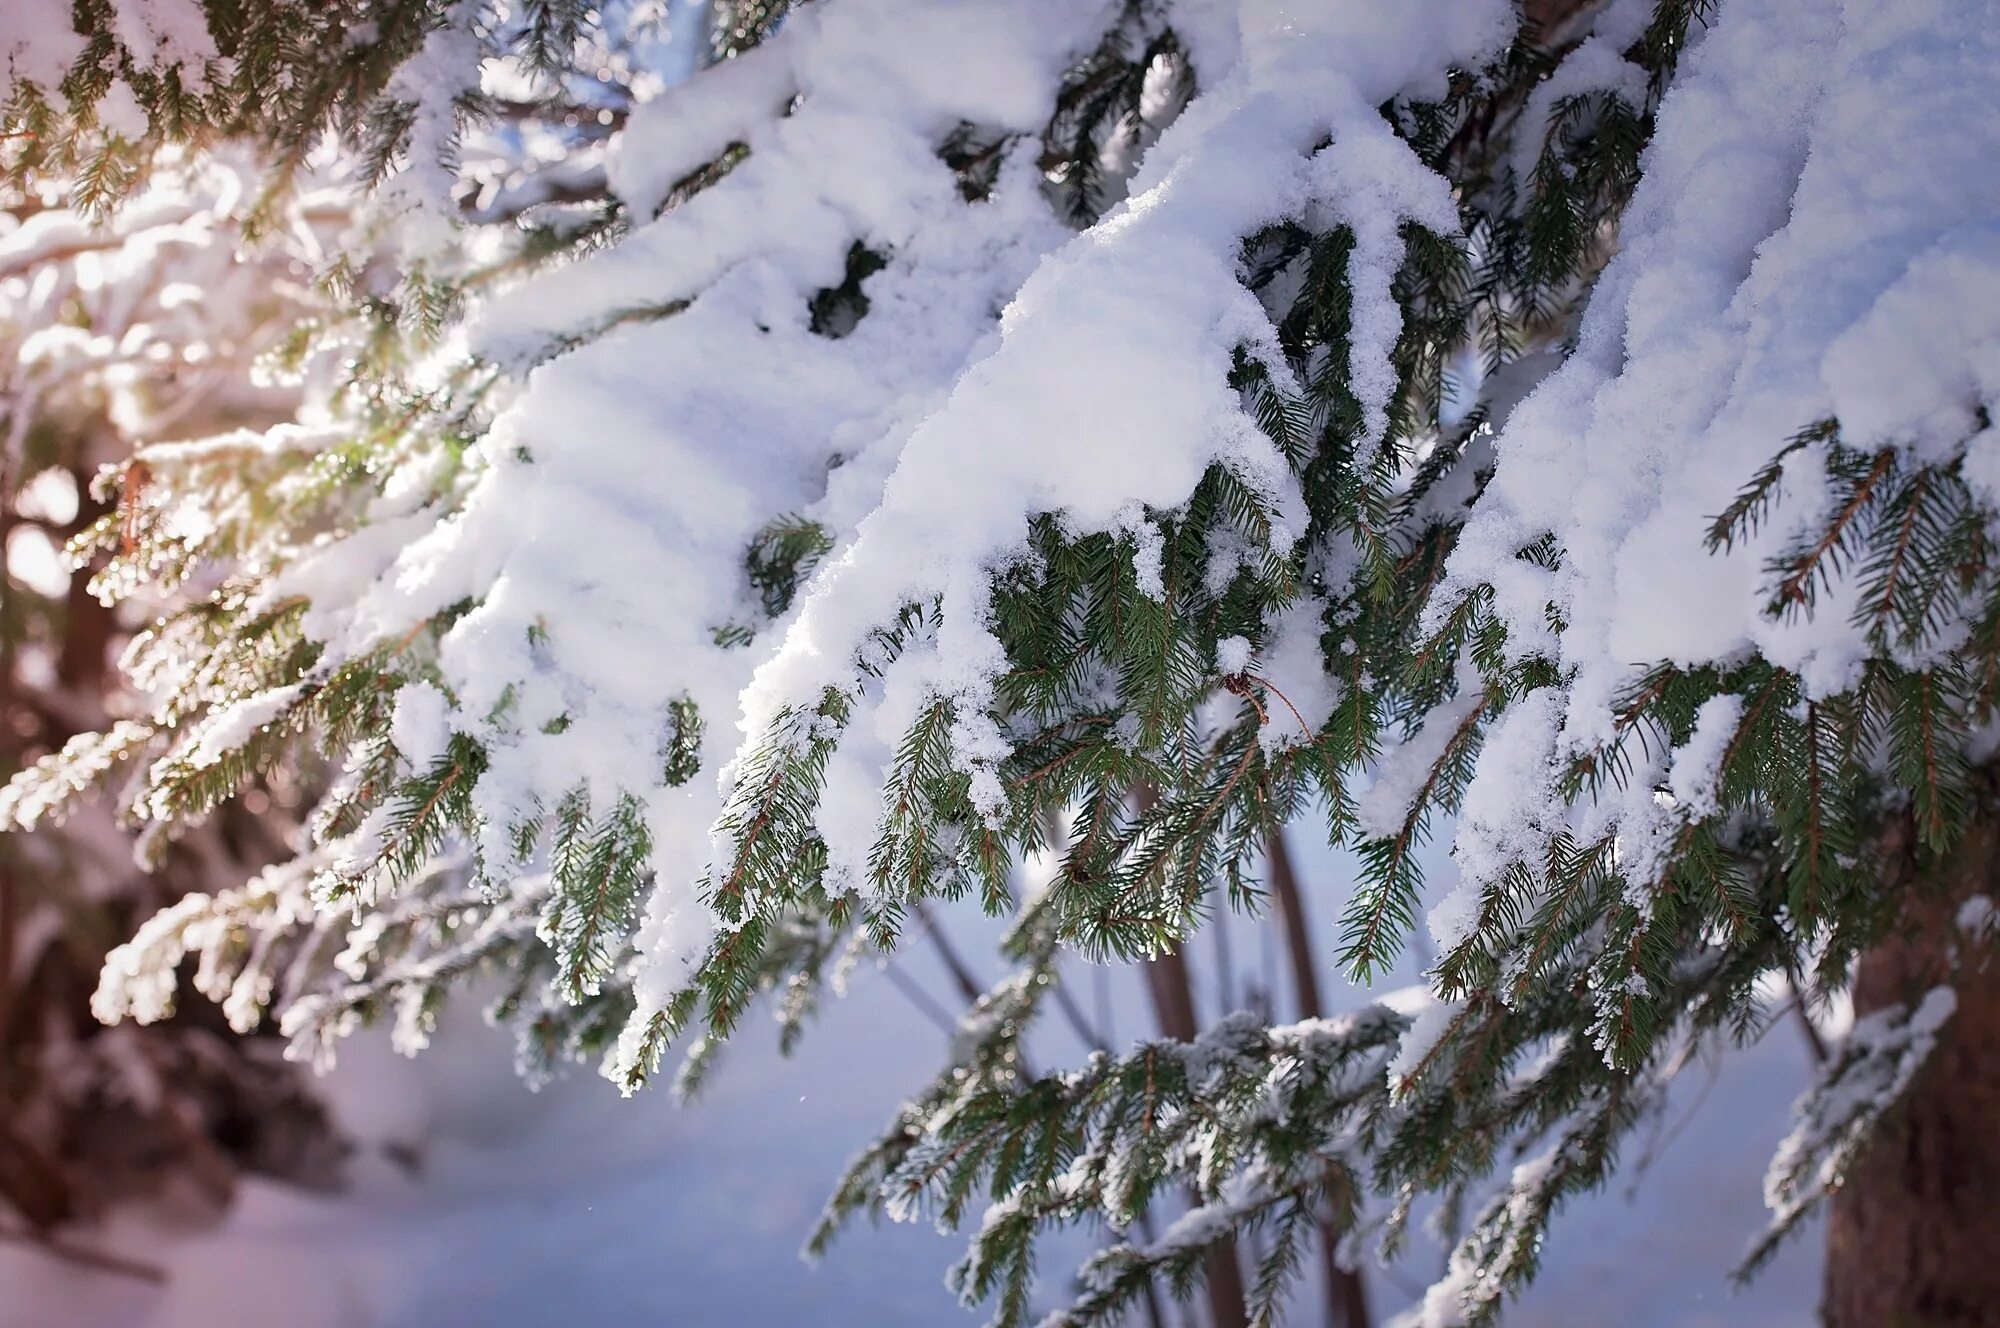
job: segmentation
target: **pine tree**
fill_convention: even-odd
[[[107,963],[99,1012],[148,1017],[157,976],[197,948],[215,988],[263,994],[306,1053],[383,1014],[416,1046],[461,978],[497,971],[528,1073],[587,1057],[632,1091],[682,1048],[686,1089],[766,992],[791,1039],[854,957],[894,950],[934,901],[965,900],[1007,921],[1008,976],[976,999],[938,1076],[841,1178],[815,1250],[858,1212],[978,1222],[951,1284],[1009,1325],[1029,1314],[1038,1237],[1086,1221],[1114,1231],[1051,1322],[1103,1323],[1168,1290],[1274,1322],[1313,1249],[1394,1250],[1419,1203],[1438,1202],[1456,1249],[1413,1321],[1484,1324],[1533,1273],[1553,1215],[1597,1185],[1693,1052],[1759,1038],[1791,1001],[1816,1009],[1852,988],[1860,1014],[1773,1163],[1757,1264],[1832,1192],[1836,1245],[1892,1238],[1927,1254],[1907,1278],[1836,1258],[1827,1294],[1835,1324],[1993,1320],[1992,1221],[1958,1206],[1999,1179],[1973,1137],[1992,1098],[1991,711],[2000,662],[1992,411],[2000,380],[1993,5],[1724,0],[1241,4],[1163,0],[839,0],[718,5],[700,70],[656,96],[646,75],[685,58],[647,5],[353,3],[357,45],[312,44],[315,6],[210,4],[201,120],[150,94],[138,55],[114,44],[59,88],[15,90],[13,169],[104,208],[160,141],[244,135],[277,152],[272,199],[322,141],[359,156],[404,259],[392,284],[334,265],[353,314],[315,332],[353,348],[322,432],[143,451],[77,549],[113,596],[229,566],[193,633],[164,628],[155,647],[185,681],[146,723],[163,754],[130,772],[128,814],[166,834],[317,747],[344,764],[295,863],[151,921]],[[1359,859],[1333,950],[1357,981],[1379,976],[1422,924],[1438,944],[1429,1010],[1225,1019],[1034,1073],[1023,1041],[1061,991],[1061,958],[1170,964],[1213,911],[1265,909],[1266,845],[1308,823]],[[109,157],[45,151],[37,114],[90,128],[113,65],[145,115]],[[17,803],[121,770],[77,752],[16,778]],[[1461,881],[1427,910],[1420,845],[1447,832]]]

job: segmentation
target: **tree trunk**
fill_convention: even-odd
[[[57,680],[92,708],[100,706],[106,695],[111,646],[116,625],[116,611],[99,600],[89,589],[91,575],[87,569],[79,569],[70,577],[64,604],[63,636],[56,659]],[[110,505],[91,496],[92,465],[81,455],[67,468],[77,496],[77,513],[62,534],[66,542],[81,533],[110,511]],[[86,453],[105,451],[115,445],[99,438],[81,450]],[[50,745],[59,746],[69,735],[64,735]]]
[[[1980,967],[1975,959],[1956,980],[1957,1009],[1908,1094],[1855,1164],[1831,1205],[1822,1313],[1828,1328],[2000,1328],[2000,960]],[[1892,837],[1883,887],[1911,899],[1908,929],[1862,957],[1853,990],[1856,1016],[1913,1000],[1945,978],[1959,904],[1974,893],[2000,894],[2000,800],[1988,789],[1984,809],[1932,881],[1920,881],[1907,829]]]
[[[1192,999],[1192,984],[1184,954],[1177,948],[1145,962],[1144,970],[1161,1032],[1168,1037],[1190,1042],[1197,1038],[1198,1026]],[[1244,1328],[1246,1294],[1234,1238],[1225,1238],[1214,1245],[1204,1259],[1204,1284],[1210,1312],[1211,1328]]]
[[[1305,915],[1303,894],[1281,828],[1273,828],[1267,841],[1272,890],[1283,931],[1295,981],[1298,1013],[1302,1019],[1321,1018],[1324,1012],[1309,926]],[[1341,1233],[1329,1218],[1320,1222],[1322,1264],[1328,1299],[1329,1328],[1369,1328],[1370,1320],[1365,1285],[1360,1272],[1341,1268],[1336,1252]]]

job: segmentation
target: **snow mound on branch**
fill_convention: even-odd
[[[1701,543],[1714,517],[1793,434],[1822,419],[1838,418],[1848,446],[1900,448],[1929,463],[1968,451],[1968,479],[1989,484],[1997,473],[1991,431],[1967,444],[1979,406],[2000,397],[2000,175],[2000,90],[1986,73],[2000,56],[1995,6],[1939,0],[1803,0],[1783,6],[1725,4],[1662,103],[1640,184],[1582,323],[1577,351],[1516,409],[1496,441],[1497,473],[1469,519],[1448,568],[1447,592],[1488,584],[1516,657],[1541,654],[1574,671],[1565,703],[1544,716],[1558,758],[1544,779],[1520,783],[1509,818],[1528,824],[1546,808],[1560,759],[1611,738],[1615,698],[1645,664],[1729,662],[1753,652],[1800,675],[1811,696],[1849,686],[1868,648],[1849,621],[1851,586],[1833,586],[1814,614],[1776,620],[1765,614],[1765,559],[1826,513],[1824,469],[1808,451],[1788,465],[1778,516],[1730,556],[1710,556]],[[1576,812],[1644,844],[1661,822],[1650,779],[1629,778],[1618,802]],[[1714,772],[1691,754],[1673,761],[1676,797],[1705,806]],[[1515,555],[1549,533],[1563,554],[1555,568]],[[1705,715],[1699,738],[1710,755],[1728,740],[1723,714]]]
[[[49,89],[59,84],[71,65],[84,50],[85,40],[72,30],[72,6],[65,0],[14,0],[0,17],[0,104],[12,97],[19,82]]]
[[[10,0],[0,11],[0,107],[12,101],[20,85],[32,85],[40,95],[59,105],[64,100],[61,84],[87,48],[86,39],[76,31],[73,7],[68,0]],[[199,0],[113,0],[107,7],[105,28],[139,70],[193,69],[218,56]],[[105,127],[135,140],[147,131],[146,117],[128,83],[114,79],[96,105],[96,114]]]
[[[1133,181],[1129,202],[1041,265],[1005,311],[998,344],[957,381],[946,404],[918,427],[850,549],[820,577],[781,647],[745,695],[743,732],[755,742],[786,709],[813,706],[825,690],[851,687],[864,642],[908,603],[937,599],[944,608],[935,651],[923,656],[929,690],[980,712],[1004,660],[987,623],[989,577],[1024,547],[1030,515],[1055,511],[1076,534],[1126,528],[1133,506],[1178,507],[1210,465],[1223,464],[1278,509],[1277,543],[1287,545],[1304,530],[1303,504],[1287,466],[1226,382],[1232,353],[1242,346],[1285,376],[1267,314],[1234,273],[1239,237],[1278,217],[1301,216],[1355,227],[1353,374],[1371,434],[1378,434],[1394,377],[1385,370],[1401,319],[1387,288],[1403,252],[1397,225],[1408,219],[1447,233],[1458,224],[1448,186],[1384,127],[1375,107],[1401,92],[1441,94],[1447,66],[1474,63],[1510,33],[1507,7],[1484,0],[1427,0],[1424,15],[1355,3],[1300,10],[1256,1],[1241,5],[1237,62],[1164,135]],[[996,779],[974,768],[975,797],[990,811],[1000,796]]]

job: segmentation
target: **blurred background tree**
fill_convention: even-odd
[[[143,683],[115,666],[135,631],[182,601],[175,588],[112,608],[64,554],[68,541],[108,511],[93,485],[102,471],[123,466],[136,445],[288,422],[304,399],[302,380],[256,374],[252,367],[321,302],[313,284],[332,234],[349,223],[350,187],[304,191],[287,202],[277,241],[246,248],[241,234],[262,174],[255,158],[224,153],[161,162],[150,183],[111,217],[87,217],[58,195],[0,187],[0,609],[0,772],[9,775],[85,734],[114,731],[143,708]],[[276,1038],[233,1036],[215,1006],[194,1001],[154,1029],[102,1026],[89,1010],[104,955],[146,917],[193,890],[216,890],[290,855],[313,770],[275,770],[199,826],[136,852],[108,797],[85,797],[31,834],[0,835],[0,1197],[12,1233],[42,1236],[121,1200],[172,1189],[222,1203],[241,1169],[323,1186],[334,1178],[340,1149],[301,1069],[282,1060]]]

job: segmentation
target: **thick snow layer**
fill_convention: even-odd
[[[44,96],[60,104],[60,85],[87,45],[74,29],[73,6],[65,0],[10,0],[0,15],[0,106],[11,101],[17,84],[31,84]],[[138,69],[194,68],[218,56],[199,0],[113,0],[104,7],[109,32]],[[115,80],[96,109],[104,126],[133,140],[145,133],[146,118],[128,84]]]
[[[1602,698],[1632,661],[1721,659],[1749,645],[1804,671],[1817,691],[1849,679],[1859,645],[1833,608],[1808,623],[1773,624],[1761,612],[1759,549],[1722,559],[1700,549],[1708,521],[1795,430],[1836,414],[1851,445],[1933,445],[1970,426],[1976,383],[1992,384],[1991,245],[1979,239],[2000,215],[2000,180],[1976,165],[2000,152],[2000,92],[1974,72],[2000,50],[1989,7],[1934,0],[1888,3],[1808,0],[1784,7],[1726,6],[1666,101],[1620,246],[1591,303],[1578,352],[1520,407],[1498,443],[1499,471],[1454,560],[1466,579],[1505,567],[1498,603],[1526,650],[1555,600],[1569,623],[1556,652],[1584,666],[1572,728],[1598,725]],[[1543,531],[1556,531],[1569,557],[1550,575],[1510,555]],[[1911,338],[1938,352],[1923,378],[1884,391],[1884,366],[1902,363]],[[1934,296],[1917,315],[1915,286]],[[1957,396],[1955,419],[1934,418]]]
[[[1239,63],[1173,125],[1141,167],[1126,205],[1042,264],[1006,308],[997,344],[955,383],[948,400],[916,430],[850,550],[818,580],[799,619],[745,696],[745,733],[758,737],[783,707],[814,704],[824,687],[849,685],[862,644],[905,604],[939,596],[944,606],[930,689],[977,703],[1000,667],[999,646],[985,626],[986,579],[1024,545],[1027,516],[1057,511],[1076,532],[1125,529],[1134,503],[1176,508],[1211,463],[1227,464],[1279,508],[1281,541],[1303,531],[1303,511],[1287,468],[1226,385],[1231,352],[1241,345],[1271,353],[1273,332],[1260,305],[1234,278],[1237,239],[1272,218],[1320,209],[1343,220],[1353,204],[1385,230],[1358,238],[1356,383],[1372,413],[1387,397],[1378,369],[1401,323],[1375,300],[1402,254],[1395,223],[1408,218],[1450,232],[1457,219],[1444,183],[1387,133],[1373,107],[1396,93],[1433,83],[1451,61],[1472,63],[1507,34],[1505,8],[1471,0],[1426,0],[1427,22],[1354,3],[1299,13],[1274,5],[1244,4]],[[1334,147],[1308,152],[1329,125],[1338,126]]]
[[[1929,462],[1966,454],[1975,485],[1993,476],[1991,431],[1965,442],[1999,385],[2000,179],[1986,164],[2000,156],[2000,88],[1983,73],[2000,54],[1996,7],[1945,0],[1800,0],[1783,5],[1724,4],[1663,102],[1641,182],[1583,320],[1577,351],[1515,409],[1496,440],[1497,468],[1448,565],[1451,587],[1488,584],[1514,653],[1541,653],[1575,671],[1561,702],[1539,716],[1546,760],[1465,821],[1472,866],[1485,861],[1489,825],[1531,828],[1547,815],[1558,768],[1611,735],[1614,697],[1649,663],[1733,661],[1753,651],[1801,676],[1809,695],[1849,686],[1868,647],[1837,584],[1812,615],[1767,616],[1766,559],[1827,513],[1823,458],[1808,450],[1788,465],[1776,518],[1727,557],[1702,547],[1711,520],[1795,432],[1836,417],[1848,446],[1902,448]],[[1579,809],[1593,837],[1615,829],[1628,875],[1644,877],[1669,811],[1651,795],[1656,779],[1632,777],[1602,802]],[[1670,787],[1683,812],[1706,811],[1731,714],[1704,712],[1693,750],[1673,754]],[[1514,554],[1551,533],[1563,557],[1556,568]]]
[[[85,43],[71,28],[72,9],[67,0],[22,0],[8,6],[4,17],[0,17],[0,103],[12,97],[15,83],[31,83],[41,88],[58,85],[72,63],[83,51]]]

